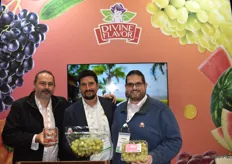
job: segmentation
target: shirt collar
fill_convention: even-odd
[[[136,104],[132,104],[130,99],[129,98],[128,105],[135,105],[139,108],[141,108],[143,104],[144,104],[147,99],[147,95],[145,95],[142,100],[138,103]]]
[[[137,105],[139,105],[140,109],[138,112],[138,113],[145,114],[147,111],[147,109],[143,107],[147,105],[144,103],[146,103],[149,96],[146,94],[144,97]],[[127,105],[128,105],[130,100],[128,100],[128,102],[124,104],[124,109],[123,107],[120,111],[122,112],[126,112],[127,110]]]
[[[93,108],[99,103],[99,99],[97,95],[97,101],[95,105],[94,106],[94,107],[89,106],[85,101],[83,97],[82,96],[82,101],[85,109],[89,108]]]
[[[35,100],[36,104],[40,111],[42,108],[42,106],[39,99],[36,97],[36,94],[35,96]],[[50,97],[49,103],[47,107],[47,109],[51,109],[52,103],[52,101]]]

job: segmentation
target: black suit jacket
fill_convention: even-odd
[[[87,121],[85,114],[84,106],[82,100],[83,99],[80,99],[65,110],[64,117],[63,128],[67,127],[68,126],[88,126]],[[113,122],[113,119],[114,111],[116,107],[116,105],[111,102],[111,100],[105,98],[99,97],[98,97],[102,107],[108,120],[110,129]],[[89,160],[89,158],[77,158],[75,154],[72,151],[65,137],[64,136],[63,144],[65,152],[62,159],[61,160],[69,161],[78,160]]]
[[[17,100],[12,104],[11,109],[7,118],[5,124],[2,134],[2,138],[4,143],[14,148],[13,163],[17,161],[41,161],[43,156],[44,146],[40,144],[38,150],[32,150],[31,147],[32,139],[35,134],[39,134],[44,128],[43,118],[35,102],[35,92],[32,92],[30,95]],[[60,136],[62,131],[61,132],[62,127],[64,110],[68,107],[69,103],[65,98],[56,96],[51,96],[53,112],[55,120],[56,127],[58,127],[59,131]],[[62,154],[62,148],[59,144],[59,155]],[[59,141],[63,140],[61,136]]]

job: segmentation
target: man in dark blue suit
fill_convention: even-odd
[[[66,158],[62,160],[90,160],[95,161],[106,160],[110,160],[112,157],[113,150],[112,146],[110,129],[113,121],[113,116],[116,106],[111,100],[107,99],[97,96],[97,92],[99,87],[97,75],[93,71],[89,70],[85,70],[80,73],[78,79],[79,86],[81,94],[82,94],[82,98],[73,104],[65,110],[64,119],[64,127],[79,126],[83,126],[81,127],[87,126],[90,132],[97,129],[99,131],[103,131],[107,134],[103,141],[103,151],[97,155],[93,155],[89,158],[77,157],[72,151],[66,139],[64,142],[64,146],[66,150]]]

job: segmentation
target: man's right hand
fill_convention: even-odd
[[[43,130],[41,133],[37,134],[36,133],[35,142],[36,142],[41,144],[45,146],[46,147],[52,146],[52,144],[49,144],[45,143],[44,139],[44,135]]]

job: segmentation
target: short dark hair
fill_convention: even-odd
[[[143,73],[138,70],[131,70],[126,76],[126,85],[127,83],[127,77],[133,75],[137,75],[142,77],[142,82],[145,83],[146,83],[145,78],[143,74]]]
[[[54,85],[55,87],[55,78],[51,71],[45,70],[43,70],[39,72],[35,75],[34,81],[34,85],[35,85],[38,79],[38,76],[43,73],[45,73],[49,74],[53,77]]]
[[[84,70],[80,72],[77,80],[80,85],[80,83],[81,79],[85,77],[89,76],[93,77],[96,83],[98,84],[98,79],[96,73],[91,70]]]

